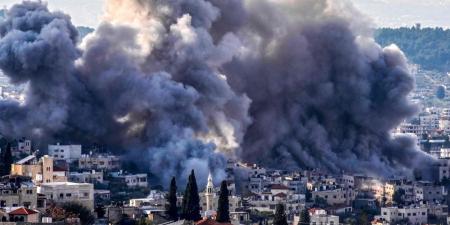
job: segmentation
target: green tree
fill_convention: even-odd
[[[10,174],[11,170],[11,165],[13,162],[12,154],[11,149],[11,143],[10,145],[9,141],[4,149],[2,149],[0,156],[0,176],[5,176]]]
[[[220,189],[218,204],[217,214],[216,221],[220,223],[229,223],[231,222],[230,218],[229,209],[229,203],[228,192],[227,183],[226,181],[222,181]]]
[[[127,214],[122,214],[122,217],[118,223],[118,225],[137,225],[137,223],[134,219],[130,218]]]
[[[285,208],[283,204],[279,203],[280,204],[277,204],[275,213],[274,218],[273,225],[288,225],[285,210]]]
[[[300,213],[299,225],[309,225],[310,223],[310,216],[307,208],[303,209]]]
[[[171,181],[169,192],[167,196],[167,200],[168,204],[166,206],[166,213],[170,220],[177,221],[179,217],[178,217],[177,198],[177,189],[176,180],[174,176]]]
[[[183,198],[182,211],[182,215],[183,219],[190,221],[197,221],[201,219],[200,210],[200,199],[198,193],[198,189],[196,180],[194,170],[192,170],[190,175],[188,181]]]
[[[358,220],[357,224],[360,225],[370,225],[370,224],[367,213],[364,211],[362,211],[359,216],[358,219]]]
[[[305,194],[305,198],[306,202],[311,202],[312,200],[312,192],[307,188],[306,187]]]
[[[103,205],[97,205],[95,209],[96,210],[94,210],[97,215],[97,218],[104,218],[106,213],[106,211]]]
[[[77,216],[80,220],[82,225],[90,225],[94,223],[95,222],[95,218],[91,211],[92,210],[90,210],[84,206],[78,203],[72,202],[63,205],[62,207],[65,213],[67,219],[68,215],[73,215]]]
[[[406,193],[404,189],[400,188],[394,192],[393,197],[393,201],[398,205],[403,205],[405,204],[404,197]]]

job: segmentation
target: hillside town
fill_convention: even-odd
[[[162,184],[152,178],[152,174],[131,165],[126,155],[117,155],[98,146],[84,146],[80,144],[51,144],[42,149],[25,137],[12,141],[1,140],[0,165],[0,212],[1,224],[81,224],[112,225],[129,224],[176,225],[188,223],[199,225],[222,224],[274,224],[280,217],[290,225],[322,225],[353,224],[362,225],[414,224],[450,224],[448,191],[450,187],[450,109],[435,105],[437,85],[450,79],[433,72],[415,71],[417,87],[411,97],[421,108],[416,116],[406,120],[392,132],[392,136],[405,135],[414,137],[418,149],[427,153],[436,160],[426,179],[420,172],[411,177],[381,177],[343,172],[336,175],[314,168],[299,170],[279,170],[228,159],[225,179],[213,177],[210,173],[207,179],[202,178],[184,183],[188,178],[174,178],[171,184]],[[189,183],[195,183],[197,196],[198,215],[193,218],[186,216],[185,207]],[[12,89],[5,79],[1,97],[20,100],[22,89]],[[228,218],[220,220],[223,203],[220,196],[226,190]],[[449,98],[445,90],[440,100],[446,102]],[[209,171],[192,171],[205,174]]]
[[[417,124],[404,123],[396,132],[418,135],[418,146],[438,159],[434,169],[430,167],[434,180],[424,180],[419,174],[413,179],[405,177],[382,178],[350,173],[332,174],[316,169],[289,171],[266,168],[256,165],[229,160],[226,169],[227,174],[223,182],[219,181],[210,174],[206,180],[196,180],[193,170],[186,187],[176,183],[179,178],[174,178],[171,185],[152,183],[150,174],[136,172],[124,165],[126,161],[125,157],[94,149],[85,149],[82,145],[57,143],[48,147],[45,155],[35,148],[31,140],[24,138],[6,144],[1,153],[1,177],[0,213],[1,221],[10,224],[179,224],[187,222],[187,217],[183,207],[189,197],[186,193],[194,186],[198,197],[197,201],[199,218],[192,222],[198,225],[209,224],[223,224],[216,221],[223,203],[219,200],[222,192],[227,192],[227,213],[229,217],[228,224],[272,224],[281,214],[289,224],[333,225],[338,224],[372,224],[376,225],[395,224],[447,224],[450,219],[448,212],[448,189],[450,185],[450,109],[437,109],[431,108],[417,117]],[[170,192],[175,202],[170,215]],[[196,186],[204,182],[206,186]],[[221,182],[226,186],[219,187]]]

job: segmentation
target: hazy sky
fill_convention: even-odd
[[[439,26],[450,27],[450,0],[351,0],[361,11],[373,18],[378,26],[387,27],[411,26],[419,21],[424,26]],[[63,10],[71,15],[75,24],[89,26],[96,26],[102,11],[103,0],[48,0],[50,8]],[[0,7],[9,6],[14,3],[20,2],[22,0],[0,0]]]

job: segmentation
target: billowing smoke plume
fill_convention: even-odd
[[[50,12],[44,4],[36,2],[25,2],[8,10],[6,21],[0,23],[0,69],[16,84],[28,84],[26,103],[4,102],[0,103],[0,133],[12,137],[29,136],[42,142],[59,141],[75,141],[85,143],[102,143],[118,150],[126,150],[130,158],[146,163],[151,172],[165,183],[172,174],[184,177],[193,168],[204,178],[210,169],[219,180],[223,174],[227,156],[284,168],[318,167],[335,172],[343,170],[389,175],[398,172],[407,172],[428,158],[418,151],[410,138],[392,138],[390,133],[401,121],[415,112],[415,107],[408,102],[407,96],[413,87],[413,78],[408,74],[405,56],[394,46],[383,49],[373,42],[365,21],[356,23],[350,19],[363,17],[347,5],[328,0],[107,0],[105,11],[104,22],[79,45],[76,31],[68,16],[58,12]]]
[[[233,30],[244,44],[240,54],[230,63],[226,64],[223,69],[231,86],[239,93],[246,93],[252,101],[250,114],[254,122],[247,130],[240,155],[245,159],[275,166],[280,164],[284,167],[317,167],[336,172],[349,171],[386,175],[408,173],[418,167],[431,165],[418,162],[431,162],[430,158],[417,149],[415,140],[408,136],[392,137],[390,133],[407,117],[414,115],[417,108],[408,101],[407,96],[414,87],[414,81],[408,71],[406,58],[396,46],[389,46],[383,49],[374,42],[365,19],[343,1],[317,1],[313,0],[293,1],[289,0],[273,1],[248,1],[240,8],[241,1],[218,1],[214,1],[224,14],[223,18],[245,18],[244,21],[217,20],[218,32]],[[225,10],[231,5],[239,9],[230,11]]]

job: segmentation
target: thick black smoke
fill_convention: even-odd
[[[224,70],[232,87],[239,93],[246,93],[252,101],[250,114],[254,122],[247,130],[242,147],[241,155],[244,159],[274,166],[291,167],[317,167],[336,172],[360,172],[377,175],[408,174],[414,169],[424,170],[432,160],[418,149],[413,138],[405,136],[392,137],[391,132],[406,118],[415,114],[417,108],[406,99],[414,86],[414,81],[407,70],[407,60],[401,51],[395,46],[390,46],[383,49],[374,42],[364,22],[356,21],[354,17],[363,18],[349,6],[335,1],[315,1],[311,0],[295,1],[245,1],[245,10],[235,10],[230,12],[222,8],[223,18],[245,18],[244,22],[230,24],[230,20],[218,20],[219,32],[224,28],[235,31],[245,45],[243,53],[224,66]],[[240,5],[241,1],[218,1],[213,1],[219,8]],[[245,11],[244,15],[232,15],[240,11]]]
[[[78,46],[77,34],[67,15],[49,11],[43,3],[25,2],[8,10],[6,21],[0,23],[0,69],[16,84],[29,84],[25,103],[5,102],[0,103],[0,132],[11,137],[30,136],[44,142],[57,141],[76,141],[84,143],[104,143],[118,150],[126,150],[135,160],[146,163],[149,169],[165,183],[172,174],[185,176],[192,167],[204,178],[211,169],[219,179],[223,174],[226,156],[287,168],[318,167],[335,172],[343,170],[381,175],[409,172],[420,162],[426,161],[428,157],[416,149],[412,140],[406,137],[394,138],[389,134],[401,121],[415,112],[415,107],[406,99],[414,83],[406,68],[406,59],[399,49],[393,46],[383,49],[373,42],[365,22],[351,22],[352,17],[364,18],[349,6],[324,0],[108,0],[105,10],[104,22]]]

